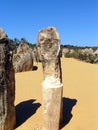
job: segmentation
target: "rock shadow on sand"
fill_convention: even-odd
[[[42,105],[39,103],[33,103],[37,100],[34,99],[33,101],[32,99],[30,100],[24,101],[20,103],[16,106],[16,128],[20,126],[22,124],[30,117],[35,113],[36,113],[37,109]]]
[[[38,66],[33,66],[32,69],[32,71],[34,71],[38,70]]]
[[[74,106],[76,105],[77,101],[76,99],[65,98],[64,96],[63,101],[63,120],[61,124],[61,128],[62,128],[69,123],[73,116],[71,112]]]

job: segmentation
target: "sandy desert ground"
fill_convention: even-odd
[[[61,128],[61,130],[98,130],[98,100],[97,102],[98,96],[98,65],[92,65],[94,64],[85,63],[74,59],[70,59],[64,58],[62,60],[61,58],[62,64],[62,70],[63,86],[64,84],[63,91],[63,112],[64,122]],[[39,68],[35,71],[32,71],[28,72],[18,73],[15,75],[16,81],[16,98],[15,102],[16,108],[16,116],[17,120],[16,129],[14,130],[33,130],[36,128],[40,127],[42,124],[42,87],[43,75],[41,63],[38,63],[37,67]]]

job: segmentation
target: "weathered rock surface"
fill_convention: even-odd
[[[14,130],[15,122],[16,118],[15,120],[15,109],[14,105],[15,95],[15,84],[14,71],[12,61],[12,56],[10,52],[9,43],[8,37],[7,36],[3,30],[1,28],[0,31],[0,130]]]
[[[37,63],[38,62],[40,61],[39,58],[36,47],[35,46],[32,52],[33,62]]]
[[[67,48],[63,48],[62,51],[62,57],[65,57],[66,54],[69,53],[69,49]]]
[[[60,58],[60,54],[59,56],[60,50],[59,35],[55,28],[51,27],[49,27],[49,28],[41,30],[39,33],[37,47],[39,58],[41,60],[43,67],[44,77],[51,76],[49,75],[54,75],[56,78],[61,77],[61,72],[60,74],[61,69]]]
[[[15,71],[15,72],[19,72],[28,71],[32,70],[33,64],[32,52],[29,46],[25,43],[21,43],[17,49],[17,53],[15,55],[14,53],[13,59],[13,63]]]
[[[60,52],[60,40],[59,35],[55,28],[54,27],[51,27],[44,29],[39,32],[38,39],[37,47],[38,53],[40,60],[42,63],[44,76],[43,87],[43,109],[44,129],[47,130],[59,130],[60,125],[60,121],[62,114],[61,115],[62,111],[61,109],[62,103],[62,76],[61,69]]]

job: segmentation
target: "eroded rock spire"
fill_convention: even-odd
[[[0,29],[0,130],[14,130],[15,122],[16,118],[15,120],[15,109],[14,105],[15,95],[15,84],[14,71],[12,63],[12,56],[10,52],[9,41],[9,40],[6,34],[3,30],[4,29]]]
[[[43,129],[48,130],[59,130],[60,124],[60,120],[62,116],[62,87],[63,89],[62,80],[61,64],[60,57],[60,40],[59,35],[56,29],[57,28],[51,27],[44,29],[39,32],[38,37],[37,47],[38,53],[40,60],[42,63],[43,68],[44,80],[42,84],[43,88],[43,121],[44,119],[43,125],[44,123]]]

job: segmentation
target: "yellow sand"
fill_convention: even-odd
[[[63,88],[63,93],[64,117],[64,121],[61,129],[64,130],[98,130],[98,65],[92,65],[94,64],[85,63],[74,59],[70,59],[65,58],[61,59],[62,63],[62,75],[64,87]],[[38,127],[42,126],[42,87],[43,75],[41,63],[38,63],[38,70],[34,71],[19,73],[16,74],[16,98],[15,103],[16,107],[17,119],[17,128],[14,130],[33,130]]]

